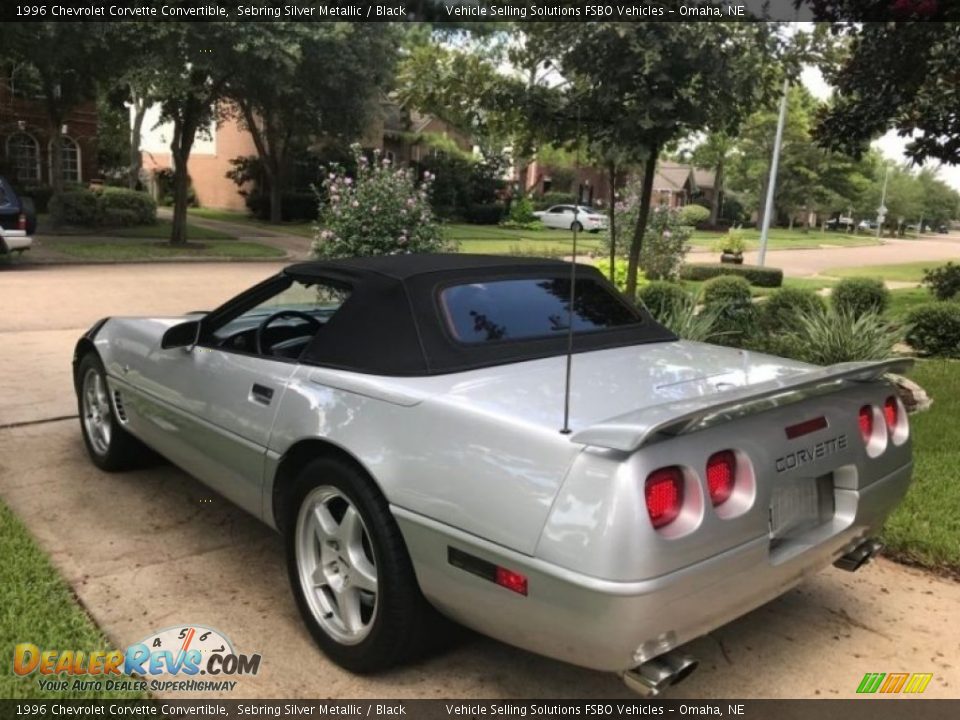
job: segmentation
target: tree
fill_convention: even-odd
[[[226,83],[225,92],[253,140],[264,171],[270,195],[270,221],[279,223],[282,217],[282,199],[292,156],[312,143],[335,143],[345,147],[366,129],[392,76],[397,35],[389,24],[275,22],[266,24],[248,23],[237,34],[234,52],[243,56]]]
[[[629,161],[644,165],[640,206],[630,244],[627,283],[627,294],[635,293],[641,248],[649,214],[653,178],[659,154],[670,142],[708,128],[735,133],[741,121],[757,104],[769,100],[780,72],[777,62],[781,44],[772,24],[668,23],[537,23],[530,32],[537,46],[550,52],[551,64],[570,83],[564,91],[563,122],[554,125],[562,135],[585,133],[594,145],[629,154]]]
[[[823,146],[859,155],[871,140],[895,128],[900,136],[911,138],[905,152],[917,164],[929,158],[949,164],[960,164],[960,75],[956,71],[960,48],[960,11],[955,3],[901,1],[881,4],[872,0],[817,0],[812,3],[816,19],[832,22],[833,32],[847,40],[848,54],[839,67],[825,69],[825,77],[835,88],[835,102],[820,115],[816,136]],[[874,22],[858,22],[868,12]]]
[[[82,103],[94,99],[97,77],[107,67],[99,58],[110,23],[85,23],[81,33],[73,23],[43,21],[26,23],[1,23],[0,44],[3,48],[6,62],[17,67],[19,81],[27,91],[42,98],[48,121],[50,134],[51,182],[54,192],[62,192],[64,186],[62,167],[62,128],[70,112]]]
[[[715,227],[718,222],[724,189],[725,175],[731,159],[731,155],[734,148],[734,137],[723,131],[714,131],[706,134],[702,142],[692,152],[691,160],[698,167],[714,170],[714,190],[711,203],[709,223]]]

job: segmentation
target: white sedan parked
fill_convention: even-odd
[[[534,212],[535,216],[542,221],[545,226],[551,228],[596,232],[607,227],[608,221],[607,216],[588,206],[560,205],[555,205],[544,211]]]

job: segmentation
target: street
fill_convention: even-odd
[[[279,537],[172,466],[163,464],[128,474],[102,474],[87,459],[80,436],[70,373],[72,345],[88,326],[104,315],[167,314],[211,308],[281,267],[270,263],[153,264],[25,267],[0,271],[0,299],[6,311],[0,319],[0,496],[22,520],[76,592],[77,597],[114,644],[123,648],[159,629],[183,623],[206,624],[228,634],[240,652],[263,654],[262,673],[242,680],[237,697],[546,698],[633,697],[617,678],[540,658],[468,633],[446,652],[417,665],[368,678],[350,675],[326,660],[313,643],[297,613],[288,587]],[[954,697],[959,683],[960,584],[880,559],[853,575],[830,567],[772,603],[692,644],[686,649],[701,660],[700,670],[668,692],[668,698],[851,697],[865,672],[934,672],[925,697]],[[884,252],[884,262],[924,259],[911,242],[907,259],[898,245],[824,252],[858,253],[860,265]],[[943,241],[931,252],[960,247]],[[839,258],[830,265],[856,264]]]

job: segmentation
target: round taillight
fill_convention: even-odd
[[[889,396],[884,403],[883,410],[884,416],[888,429],[892,432],[896,427],[898,419],[898,406],[897,399],[893,396]]]
[[[683,488],[684,480],[682,471],[675,466],[655,470],[647,478],[645,484],[645,499],[649,515],[654,528],[660,528],[672,522],[679,516],[683,501]]]
[[[707,463],[706,470],[707,484],[711,500],[714,506],[720,505],[728,500],[733,492],[736,476],[736,456],[732,451],[726,450],[712,454]]]
[[[867,444],[869,443],[873,434],[873,411],[871,406],[867,405],[860,408],[859,413],[859,426],[863,442]]]

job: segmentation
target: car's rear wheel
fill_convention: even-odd
[[[574,221],[570,227],[571,231],[578,232],[583,232],[583,224],[578,221]]]
[[[288,572],[299,610],[318,645],[336,664],[358,673],[379,671],[415,657],[424,650],[435,614],[421,594],[401,533],[382,495],[366,475],[350,463],[334,458],[321,458],[308,463],[299,474],[291,497],[285,504],[285,532]]]
[[[79,390],[78,395],[78,411],[84,443],[91,459],[97,467],[107,471],[117,471],[131,468],[148,453],[147,449],[123,428],[116,414],[110,393],[103,364],[95,353],[89,352],[81,360],[78,367]]]

